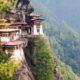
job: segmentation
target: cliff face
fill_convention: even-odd
[[[15,77],[15,80],[35,80],[29,67],[27,64],[28,63],[24,64],[23,64],[22,68],[16,73],[14,77]]]

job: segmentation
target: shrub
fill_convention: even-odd
[[[11,55],[12,54],[6,54],[2,49],[2,47],[0,47],[0,80],[13,80],[14,74],[14,72],[18,70],[20,67],[21,66],[17,64],[9,59]]]
[[[6,54],[2,49],[2,47],[0,47],[0,63],[3,62],[4,62],[8,61],[10,56],[12,55],[10,54]]]
[[[19,69],[19,65],[13,62],[13,61],[9,61],[5,63],[1,63],[0,66],[0,78],[3,80],[13,80],[14,74],[14,72],[18,70]]]

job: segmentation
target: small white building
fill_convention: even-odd
[[[43,19],[37,18],[39,19],[33,19],[34,23],[33,28],[33,35],[44,35],[43,31],[43,27],[42,23]]]
[[[22,41],[12,41],[8,42],[0,42],[0,46],[1,44],[3,46],[3,50],[4,50],[6,54],[10,54],[8,53],[12,54],[11,59],[16,61],[19,62],[24,61],[25,60],[24,56],[23,47],[24,42]]]
[[[5,29],[5,24],[4,23],[2,24],[1,22],[0,27],[0,46],[3,46],[3,50],[4,50],[6,54],[11,53],[12,55],[11,56],[11,60],[16,60],[14,61],[19,62],[24,61],[25,58],[24,57],[23,46],[24,42],[17,39],[19,39],[21,35],[21,29],[12,29],[7,26],[6,27]]]
[[[43,24],[42,23],[43,19],[40,18],[40,15],[33,13],[32,13],[29,15],[33,18],[31,19],[33,23],[32,31],[32,35],[44,35],[43,30]]]
[[[21,30],[19,29],[0,29],[0,41],[3,42],[3,41],[6,42],[15,40],[19,39],[19,38],[21,34]]]

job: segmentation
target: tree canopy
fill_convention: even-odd
[[[0,14],[5,13],[8,9],[13,8],[15,8],[17,0],[0,0]]]

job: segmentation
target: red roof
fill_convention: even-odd
[[[32,25],[28,25],[24,26],[14,26],[20,28],[26,27],[24,28],[26,28],[31,26]]]
[[[13,22],[15,23],[11,23],[11,25],[26,25],[28,23],[22,22]]]
[[[29,25],[26,25],[24,26],[14,26],[14,28],[19,29],[25,29],[33,26]]]
[[[9,23],[0,23],[0,25],[4,25],[9,26],[11,24]]]
[[[0,44],[1,46],[5,44],[7,42],[0,42]]]
[[[22,41],[12,41],[8,42],[0,42],[0,45],[9,46],[14,46],[19,45],[25,43]]]
[[[20,30],[18,29],[0,29],[0,33],[4,33],[13,32],[20,32]]]

